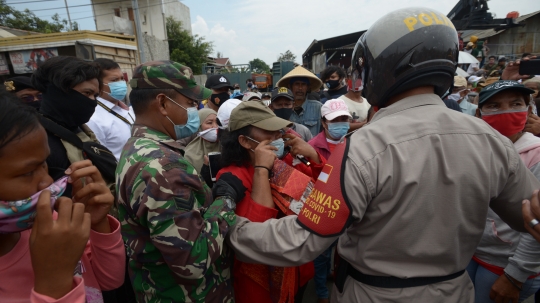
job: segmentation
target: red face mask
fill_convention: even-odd
[[[505,136],[508,137],[517,133],[523,130],[527,120],[528,112],[528,106],[526,109],[519,111],[506,111],[498,113],[486,113],[482,112],[482,119],[495,129]]]

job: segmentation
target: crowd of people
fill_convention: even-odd
[[[235,302],[304,303],[308,282],[313,279],[318,302],[522,302],[540,290],[540,121],[536,109],[540,78],[518,73],[520,62],[537,58],[525,53],[521,59],[507,63],[491,55],[483,64],[489,50],[486,43],[475,40],[461,47],[481,59],[468,78],[455,75],[461,38],[444,15],[428,9],[408,7],[388,14],[375,23],[357,42],[350,67],[329,66],[318,76],[300,65],[279,80],[272,92],[261,94],[250,80],[246,92],[221,74],[209,75],[204,86],[197,84],[190,67],[169,60],[146,62],[134,68],[131,79],[125,79],[119,63],[103,58],[90,62],[62,55],[45,60],[30,77],[19,76],[6,80],[0,95],[0,277],[0,302]],[[418,16],[428,10],[439,23],[403,22],[403,16]],[[334,280],[333,290],[327,288],[327,280]]]

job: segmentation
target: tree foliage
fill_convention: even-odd
[[[171,17],[168,17],[166,22],[168,39],[169,39],[169,47],[170,57],[172,61],[175,61],[190,67],[193,70],[194,74],[200,74],[204,65],[205,65],[208,60],[207,58],[213,50],[213,43],[204,40],[206,39],[197,35],[192,35],[187,31],[181,28],[181,22],[175,20]]]
[[[38,17],[28,9],[21,11],[17,10],[6,4],[5,0],[0,0],[0,25],[3,26],[22,30],[33,31],[43,33],[54,33],[69,30],[67,19],[60,19],[59,13],[57,13],[51,17],[52,21],[45,20]],[[78,30],[78,26],[77,22],[72,22],[73,30]]]
[[[270,72],[270,68],[263,60],[256,58],[248,62],[249,63],[254,73],[255,73],[264,74],[262,73],[269,74]]]
[[[278,62],[292,61],[293,63],[296,59],[296,55],[295,55],[289,50],[288,50],[284,53],[280,53],[280,55],[278,58]]]

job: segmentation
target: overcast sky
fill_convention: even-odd
[[[453,8],[458,0],[288,0],[185,0],[181,1],[190,8],[193,33],[203,36],[209,41],[214,41],[214,54],[218,51],[230,58],[233,64],[244,64],[255,58],[260,58],[271,66],[280,54],[290,49],[297,57],[297,62],[301,63],[301,56],[314,39],[320,40],[366,29],[380,17],[395,9],[414,6],[422,6],[437,10],[445,15]],[[540,0],[490,0],[488,4],[491,12],[499,18],[504,18],[509,11],[517,11],[522,15],[540,10]],[[66,19],[65,9],[59,9],[65,5],[63,0],[32,3],[15,4],[32,0],[5,0],[8,4],[18,9],[29,8],[42,18],[48,19],[56,12]],[[78,21],[81,29],[96,30],[90,6],[72,7],[79,5],[89,4],[90,0],[68,0],[72,20]],[[56,8],[50,11],[40,9]]]

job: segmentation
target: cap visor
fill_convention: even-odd
[[[352,117],[348,111],[336,111],[338,112],[333,112],[329,114],[328,114],[324,117],[328,120],[332,120],[340,116],[349,116],[351,119]]]
[[[232,90],[234,90],[234,88],[230,85],[225,83],[221,83],[211,88],[215,89],[220,88],[227,87]]]
[[[506,90],[512,90],[517,91],[528,94],[533,94],[534,92],[534,90],[524,87],[512,87],[508,86],[510,87],[504,87],[498,90],[495,90],[487,94],[483,95],[479,101],[479,104],[486,102],[489,99],[494,96],[494,95]]]
[[[292,125],[292,122],[282,119],[278,117],[272,117],[252,124],[253,126],[269,131],[277,131]]]
[[[294,97],[290,95],[286,94],[279,94],[274,97],[270,99],[272,100],[270,101],[273,101],[278,98],[283,97],[284,97],[290,100],[294,100]]]

